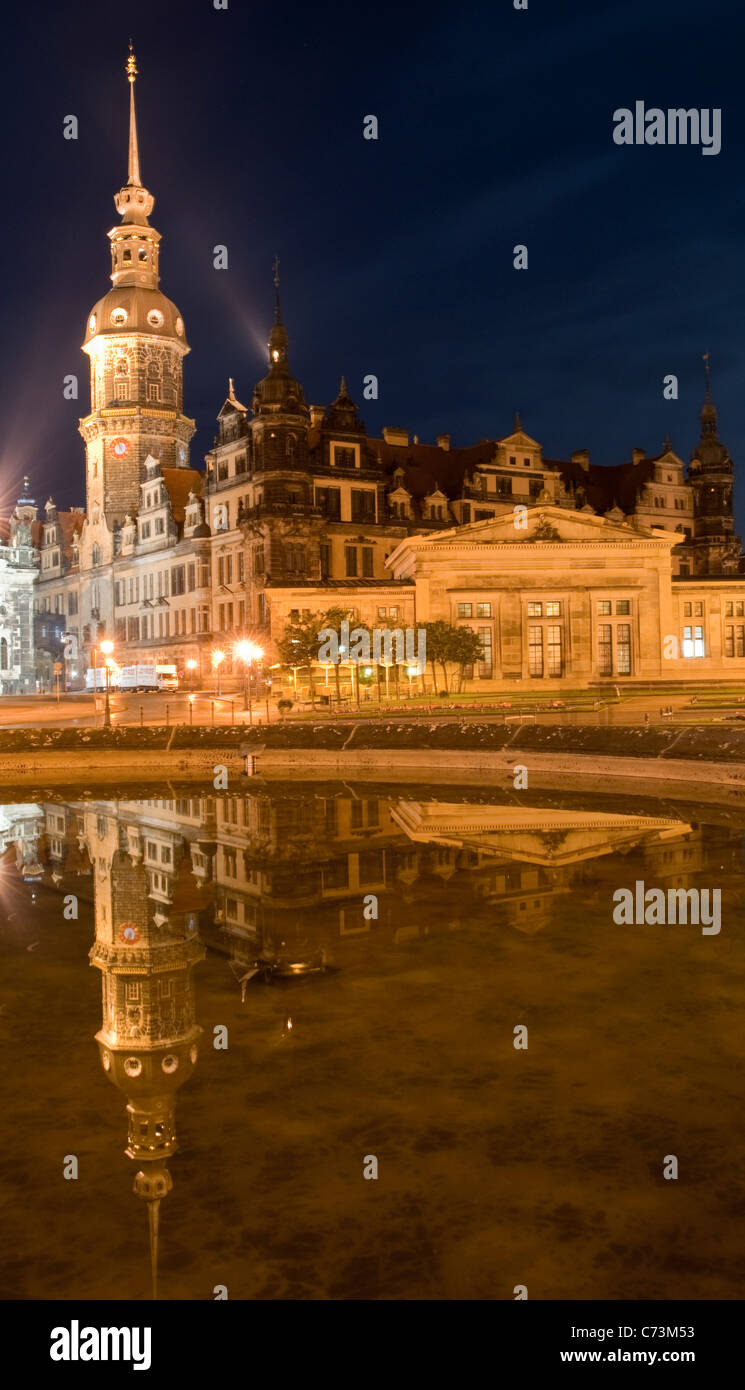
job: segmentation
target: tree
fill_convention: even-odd
[[[446,693],[448,688],[447,665],[449,644],[452,631],[451,625],[442,620],[425,622],[427,659],[431,666],[433,675],[434,693],[437,694],[436,663],[440,664],[444,676]]]
[[[321,626],[318,616],[306,612],[301,617],[288,621],[282,635],[276,643],[280,659],[283,664],[292,668],[307,668],[311,699],[311,703],[315,705],[315,689],[313,679],[313,664],[318,658],[318,633]]]
[[[316,631],[321,632],[325,628],[333,629],[337,634],[341,635],[341,625],[343,621],[353,622],[353,610],[339,606],[328,608],[317,620],[318,626]],[[334,664],[334,670],[337,704],[341,702],[340,681],[340,667],[344,653],[339,649],[338,659]]]
[[[470,627],[464,625],[451,627],[448,645],[448,659],[459,667],[459,689],[462,689],[464,678],[464,667],[476,664],[482,657],[483,653],[481,644],[478,634]]]

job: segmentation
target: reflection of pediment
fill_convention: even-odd
[[[690,833],[691,827],[685,823],[667,818],[572,810],[501,805],[470,805],[406,802],[400,801],[392,811],[392,817],[411,840],[466,848],[497,858],[554,867],[576,863],[627,849],[641,842],[657,841]]]

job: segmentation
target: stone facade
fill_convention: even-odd
[[[436,616],[477,626],[485,655],[471,679],[485,687],[540,679],[575,684],[599,681],[740,677],[743,672],[745,566],[733,519],[734,466],[720,435],[707,372],[700,437],[687,466],[668,440],[652,458],[636,447],[626,462],[599,467],[582,448],[564,460],[548,458],[517,415],[509,434],[455,449],[448,434],[427,445],[400,428],[384,428],[381,439],[370,437],[344,381],[330,406],[310,405],[289,364],[289,341],[280,306],[278,268],[266,373],[244,406],[231,379],[204,472],[190,467],[188,451],[195,424],[183,410],[182,361],[189,349],[180,312],[159,288],[160,235],[149,223],[154,201],[140,177],[131,59],[128,182],[114,198],[121,221],[110,233],[112,286],[89,314],[83,347],[91,366],[91,410],[79,425],[86,447],[86,508],[60,513],[50,498],[40,528],[41,567],[36,594],[37,621],[45,631],[42,667],[64,656],[66,684],[78,686],[102,636],[114,638],[118,662],[169,661],[204,684],[215,645],[227,654],[220,673],[230,680],[233,645],[250,638],[275,662],[278,640],[292,617],[343,607],[365,622],[409,626]]]

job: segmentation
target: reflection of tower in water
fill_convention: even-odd
[[[133,1190],[148,1206],[153,1293],[156,1298],[160,1202],[174,1185],[166,1163],[178,1147],[175,1128],[175,1093],[191,1074],[198,1058],[198,1041],[202,1031],[195,1021],[193,966],[206,955],[190,913],[175,919],[158,914],[161,925],[155,924],[147,869],[136,859],[118,849],[112,855],[108,883],[96,884],[96,940],[90,954],[91,963],[102,971],[102,1027],[96,1036],[102,1064],[108,1077],[127,1096],[128,1130],[127,1155],[138,1163]]]

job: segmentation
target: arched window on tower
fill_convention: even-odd
[[[115,360],[114,371],[114,398],[117,400],[129,400],[129,383],[128,379],[129,367],[128,361],[125,357],[121,357]]]
[[[161,401],[161,368],[160,363],[157,358],[152,356],[148,359],[147,368],[147,399],[150,401]]]
[[[286,438],[286,455],[289,460],[294,460],[296,454],[297,442],[296,437],[290,433]]]

